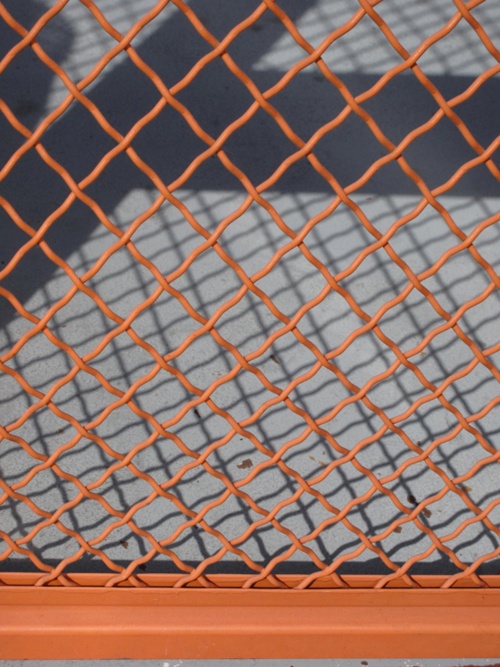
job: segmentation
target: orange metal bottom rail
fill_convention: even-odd
[[[7,659],[73,659],[124,658],[145,659],[181,658],[269,658],[450,657],[497,657],[500,653],[500,588],[423,589],[277,590],[273,589],[201,588],[186,589],[156,588],[48,587],[17,586],[0,588],[0,657]],[[491,583],[498,584],[498,576]]]

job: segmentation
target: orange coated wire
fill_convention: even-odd
[[[477,586],[488,586],[478,567],[500,554],[500,547],[467,564],[449,544],[470,526],[480,523],[499,538],[500,529],[488,515],[500,504],[500,497],[483,508],[474,502],[462,485],[484,467],[500,461],[500,453],[475,424],[500,403],[498,396],[467,417],[444,394],[448,387],[481,365],[499,383],[500,373],[491,356],[500,350],[500,342],[484,350],[464,331],[459,319],[500,288],[500,277],[475,244],[481,234],[500,220],[500,213],[483,220],[467,235],[439,199],[476,167],[482,165],[500,182],[500,170],[494,160],[500,137],[483,147],[456,110],[500,71],[500,52],[471,11],[485,0],[453,0],[457,11],[443,26],[409,53],[376,9],[384,0],[360,0],[350,19],[314,47],[275,0],[265,0],[219,41],[184,0],[160,0],[124,34],[115,28],[92,0],[79,0],[115,44],[77,84],[37,41],[42,29],[67,6],[68,0],[59,0],[28,31],[0,2],[0,17],[21,39],[0,61],[0,76],[23,50],[31,50],[68,90],[64,100],[31,131],[1,99],[0,112],[24,141],[0,169],[1,182],[31,149],[68,187],[67,197],[35,230],[3,195],[0,204],[9,218],[28,238],[0,270],[0,281],[8,277],[35,246],[71,280],[71,288],[39,317],[30,312],[7,287],[0,286],[0,294],[30,326],[0,358],[0,371],[14,379],[32,402],[20,417],[0,427],[0,438],[22,448],[35,462],[25,477],[10,485],[0,478],[0,505],[11,499],[25,504],[40,520],[21,538],[15,540],[2,530],[0,536],[8,546],[0,555],[2,561],[14,553],[29,559],[39,573],[36,585],[79,585],[66,569],[87,553],[99,558],[111,572],[104,586],[148,586],[136,570],[160,553],[172,561],[181,573],[174,586],[217,586],[207,570],[231,553],[251,570],[242,587],[261,585],[289,587],[276,573],[278,567],[300,552],[317,568],[292,584],[296,589],[308,588],[328,576],[336,586],[348,586],[339,572],[342,565],[370,551],[390,571],[375,584],[380,589],[397,580],[417,589],[421,585],[410,569],[439,551],[459,570],[441,584],[446,589],[466,580]],[[134,37],[158,18],[168,4],[183,14],[210,50],[170,89],[133,46]],[[306,55],[263,92],[231,56],[228,49],[243,32],[251,28],[266,12],[270,11]],[[484,71],[460,94],[448,100],[418,65],[423,55],[464,21],[469,25],[497,64]],[[364,20],[371,21],[400,59],[367,90],[356,96],[323,59],[328,48]],[[159,101],[124,134],[118,131],[86,92],[117,56],[125,56],[157,89]],[[251,105],[216,136],[211,136],[180,99],[182,92],[215,60],[222,62],[252,96]],[[134,149],[132,140],[168,106],[178,113],[205,147],[173,182],[167,183]],[[44,145],[46,134],[76,101],[84,106],[114,145],[78,183]],[[305,139],[297,133],[272,102],[302,71],[313,64],[343,98],[343,110]],[[362,104],[377,96],[398,74],[410,71],[438,105],[434,115],[394,144]],[[122,231],[87,190],[119,155],[126,155],[159,192],[152,204]],[[265,112],[294,147],[293,151],[262,183],[254,183],[230,158],[224,147],[258,112]],[[244,201],[209,232],[176,193],[213,156],[243,186]],[[316,155],[319,142],[352,115],[358,118],[384,151],[357,180],[343,187]],[[46,241],[48,231],[77,202],[96,215],[111,240],[97,261],[80,276]],[[167,276],[139,250],[132,236],[167,202],[175,207],[198,236],[198,244]],[[265,194],[303,157],[331,189],[332,201],[297,231],[289,226]],[[431,189],[404,156],[405,150],[445,119],[452,123],[475,155],[440,185]],[[250,276],[220,243],[225,231],[255,203],[264,209],[287,239],[261,269]],[[419,191],[420,201],[382,234],[352,197],[389,163],[396,163]],[[123,248],[155,279],[155,290],[123,318],[91,286],[90,280]],[[341,271],[334,275],[307,245],[310,232],[344,204],[371,239]],[[241,288],[206,318],[174,284],[209,249],[241,280]],[[455,242],[426,270],[416,274],[391,244],[397,232],[418,217],[429,206],[445,222]],[[294,250],[326,281],[322,290],[289,317],[258,284]],[[405,274],[406,284],[371,315],[341,283],[379,249]],[[86,295],[113,325],[94,348],[81,356],[50,328],[51,319],[80,293]],[[451,314],[424,283],[460,252],[466,253],[489,277],[488,287]],[[199,326],[165,356],[133,328],[140,315],[152,308],[164,292],[171,296]],[[244,354],[218,331],[217,323],[248,294],[254,295],[280,323],[257,349]],[[335,348],[325,352],[299,330],[300,320],[333,293],[343,300],[362,323]],[[410,349],[404,350],[379,327],[383,317],[417,290],[441,321]],[[70,369],[42,393],[8,363],[39,334],[43,334],[70,361]],[[91,364],[122,333],[151,359],[152,367],[124,391]],[[175,361],[206,333],[231,355],[233,367],[204,388],[198,387],[175,366]],[[338,367],[335,359],[369,331],[395,356],[391,365],[359,386]],[[473,354],[472,361],[437,384],[428,379],[415,359],[443,332],[453,332]],[[92,376],[114,399],[89,422],[83,423],[57,405],[56,394],[82,371]],[[289,333],[316,358],[309,368],[283,387],[271,381],[256,361]],[[136,393],[162,371],[178,380],[190,396],[171,418],[162,421],[139,405]],[[215,392],[245,370],[272,395],[244,419],[237,420],[214,399]],[[16,432],[44,407],[73,427],[76,434],[48,456],[37,451]],[[404,367],[426,392],[402,413],[390,416],[368,396],[370,391]],[[124,405],[150,426],[150,435],[123,455],[93,431]],[[341,383],[349,395],[316,419],[294,400],[292,392],[324,370]],[[199,453],[172,431],[190,411],[203,404],[225,421],[229,430]],[[358,401],[381,423],[377,431],[350,448],[343,447],[324,426]],[[484,456],[465,473],[451,478],[430,455],[463,431],[480,443]],[[207,461],[209,456],[230,442],[236,434],[251,442],[263,459],[236,482]],[[98,478],[87,484],[61,468],[59,459],[86,438],[114,460]],[[424,447],[410,439],[403,426],[424,404],[436,400],[457,425]],[[172,477],[160,483],[134,463],[135,456],[164,437],[189,459]],[[250,429],[275,406],[281,404],[304,421],[303,431],[274,450]],[[395,433],[412,454],[390,474],[380,478],[357,457],[386,433]],[[420,462],[439,477],[443,487],[415,506],[407,506],[388,485]],[[368,489],[339,508],[315,487],[348,462],[371,483]],[[254,500],[245,488],[263,472],[275,466],[298,485],[296,491],[269,510]],[[60,479],[74,484],[76,494],[52,513],[45,510],[23,489],[42,471],[50,470]],[[337,457],[309,479],[284,461],[286,455],[313,434],[319,435]],[[149,495],[124,510],[114,507],[98,490],[115,472],[125,469],[150,486]],[[135,515],[160,497],[172,503],[185,518],[167,538],[159,540],[138,525]],[[219,496],[195,512],[175,493],[177,485],[198,466],[225,487]],[[422,518],[423,512],[450,493],[460,498],[472,515],[446,535],[438,535]],[[207,514],[234,496],[259,517],[231,540],[207,521]],[[380,493],[397,509],[398,517],[375,535],[367,536],[348,515]],[[52,567],[26,546],[50,525],[76,540],[79,549]],[[111,519],[101,532],[89,539],[64,524],[63,515],[86,499],[95,500]],[[383,540],[410,523],[430,540],[427,548],[401,564],[394,562],[381,547]],[[195,524],[220,542],[220,549],[194,566],[181,560],[173,544]],[[297,535],[277,516],[305,496],[320,503],[329,516],[301,537]],[[124,525],[148,544],[148,551],[123,567],[104,551],[103,542]],[[357,546],[326,564],[310,545],[325,529],[339,523],[357,540]],[[270,526],[289,542],[288,548],[264,564],[250,558],[243,545],[263,526]]]

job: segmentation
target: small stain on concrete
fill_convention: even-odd
[[[247,458],[249,459],[245,459],[242,461],[237,465],[238,469],[249,469],[253,467],[253,463],[251,459]]]

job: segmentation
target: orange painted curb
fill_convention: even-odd
[[[75,659],[132,658],[136,659],[191,658],[266,658],[443,657],[453,655],[465,657],[496,657],[500,651],[500,589],[320,590],[279,590],[116,588],[62,588],[5,587],[0,590],[0,657],[4,659]]]

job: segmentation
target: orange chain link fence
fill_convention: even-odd
[[[259,591],[257,623],[275,592],[287,594],[285,607],[333,604],[302,595],[354,593],[354,626],[369,605],[413,606],[406,594],[478,593],[485,615],[472,634],[493,656],[489,622],[497,621],[498,565],[500,561],[499,492],[499,200],[499,50],[494,1],[476,0],[432,4],[361,0],[340,3],[151,1],[145,4],[59,0],[30,7],[0,2],[3,35],[0,65],[2,132],[0,249],[1,265],[0,583],[4,598],[17,611],[6,624],[12,657],[54,657],[51,647],[26,649],[20,628],[28,605],[64,605],[54,643],[67,622],[65,600],[84,600],[85,591],[136,592],[138,596],[162,590],[168,601],[195,600],[184,623],[192,629],[205,592],[213,594],[213,623],[228,623],[223,595]],[[120,656],[133,626],[86,657]],[[218,656],[261,654],[241,637],[241,652],[215,641]],[[440,641],[442,615],[432,616],[435,596],[423,604]],[[164,649],[134,649],[127,643],[126,656],[157,657]],[[274,634],[263,650],[269,655],[288,655]],[[63,65],[79,22],[78,59]],[[318,651],[287,643],[308,656],[331,650],[324,633]],[[72,637],[56,656],[70,657]],[[461,598],[455,603],[463,613],[473,598]],[[415,632],[433,634],[420,617]],[[153,628],[158,611],[152,605],[147,621]],[[383,599],[361,597],[371,591],[388,595]],[[102,598],[86,603],[98,614]],[[312,635],[324,626],[315,614]],[[213,655],[200,645],[192,655]],[[354,656],[359,646],[338,650]],[[282,609],[290,633],[293,619]],[[236,610],[251,598],[237,597]]]

